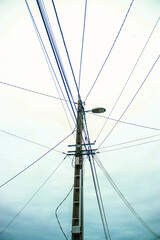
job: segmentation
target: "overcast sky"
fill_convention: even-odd
[[[160,149],[160,114],[159,110],[160,102],[160,59],[158,59],[160,52],[160,0],[135,0],[109,57],[90,94],[88,94],[115,40],[132,0],[88,0],[87,9],[80,86],[80,92],[86,110],[98,107],[105,107],[107,112],[98,116],[86,112],[86,116],[91,142],[96,141],[94,148],[100,147],[97,155],[121,192],[144,221],[154,232],[160,235],[160,163],[159,159]],[[72,132],[74,128],[72,118],[68,115],[68,121],[59,97],[24,0],[0,0],[0,107],[1,111],[0,124],[0,186],[23,169],[42,156],[51,148],[57,144]],[[52,240],[65,239],[55,218],[55,209],[68,193],[73,185],[74,168],[72,166],[72,158],[67,157],[62,164],[48,181],[0,236],[0,240]],[[52,151],[27,170],[5,185],[0,188],[0,231],[4,229],[24,206],[60,163],[69,149],[67,145],[75,143],[75,135],[72,135],[55,149],[59,151]],[[116,240],[154,240],[155,236],[140,224],[119,197],[99,168],[97,168],[111,239]],[[80,59],[85,1],[79,0],[55,0],[55,3],[77,82],[79,78]],[[105,239],[93,185],[88,159],[85,157],[84,170],[84,240],[97,239]],[[44,0],[52,26],[53,31],[74,99],[77,103],[77,94],[60,35],[51,1]],[[56,73],[61,82],[56,65],[35,0],[28,0],[28,2]],[[66,235],[71,231],[72,209],[72,192],[58,210],[60,220]],[[118,120],[142,84],[141,88],[121,120],[105,141],[103,141],[115,124],[114,118]],[[128,78],[128,83],[114,110],[102,131],[101,130]],[[21,87],[56,97],[56,99],[20,89]],[[138,140],[127,144],[119,145],[117,144]],[[15,89],[12,85],[20,87]],[[138,59],[137,66],[133,69]]]

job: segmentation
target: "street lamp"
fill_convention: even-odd
[[[84,111],[86,112],[99,113],[103,113],[107,110],[105,108],[99,107],[100,108],[95,108],[90,110]]]

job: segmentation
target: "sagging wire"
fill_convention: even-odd
[[[68,240],[68,235],[66,235],[63,229],[59,219],[58,216],[58,210],[59,208],[69,196],[73,189],[74,185],[73,185],[65,197],[60,203],[57,207],[55,211],[55,213],[56,219],[60,228],[60,229],[62,232],[66,240]],[[69,233],[70,235],[70,232]]]

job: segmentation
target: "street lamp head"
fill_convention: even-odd
[[[93,114],[94,113],[103,113],[107,110],[104,108],[95,108],[91,110]]]

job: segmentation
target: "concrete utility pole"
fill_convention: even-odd
[[[80,99],[78,102],[77,122],[76,142],[75,160],[75,164],[74,183],[73,204],[73,208],[72,225],[72,240],[83,240],[83,169],[82,140],[83,119],[83,109],[82,102]]]

